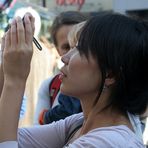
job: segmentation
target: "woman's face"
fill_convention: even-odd
[[[80,98],[86,95],[93,95],[98,94],[99,88],[100,88],[101,78],[101,73],[98,65],[95,59],[90,55],[89,56],[89,61],[84,55],[80,55],[78,50],[75,48],[71,49],[70,50],[70,51],[62,57],[62,61],[63,61],[65,65],[63,66],[61,70],[61,74],[60,78],[62,81],[61,88],[61,92],[67,95],[75,96],[76,97]]]

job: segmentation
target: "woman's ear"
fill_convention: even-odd
[[[108,72],[107,72],[104,85],[107,87],[108,87],[112,86],[115,82],[115,77],[111,71],[110,71]]]

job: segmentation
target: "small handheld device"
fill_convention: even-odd
[[[39,43],[36,39],[37,38],[33,37],[33,41],[37,48],[41,51],[42,49],[41,45]],[[22,19],[24,25],[24,16]]]

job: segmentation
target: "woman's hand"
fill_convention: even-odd
[[[8,78],[12,78],[13,80],[18,79],[25,80],[25,82],[27,78],[30,70],[30,64],[33,51],[33,47],[32,42],[33,38],[34,26],[34,19],[28,12],[25,16],[24,21],[24,25],[22,19],[19,17],[18,17],[12,21],[10,29],[9,29],[5,35],[5,36],[2,41],[2,46],[4,50],[3,55],[3,65],[4,77]]]

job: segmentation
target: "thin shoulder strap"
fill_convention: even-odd
[[[71,136],[82,126],[84,120],[85,119],[81,118],[78,120],[73,124],[72,125],[70,129],[67,134],[66,139],[66,143],[70,140]]]

